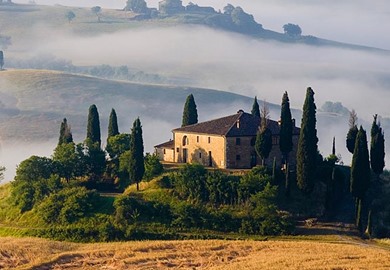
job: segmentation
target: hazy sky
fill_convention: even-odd
[[[299,24],[303,30],[303,34],[316,36],[340,41],[360,44],[390,49],[390,38],[387,27],[390,25],[390,1],[386,0],[329,0],[325,1],[311,0],[275,0],[271,1],[263,0],[196,0],[192,2],[202,5],[211,5],[217,9],[221,9],[228,3],[242,7],[249,13],[253,14],[258,22],[262,24],[265,28],[281,32],[282,26],[286,23],[292,23]],[[125,4],[126,0],[34,0],[39,4],[58,4],[72,6],[84,6],[88,7],[97,5],[108,8],[123,8]],[[159,0],[149,0],[147,2],[149,7],[157,7]],[[13,0],[17,3],[26,3],[30,0]],[[184,5],[190,1],[183,1]]]

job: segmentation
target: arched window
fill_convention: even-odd
[[[187,136],[184,136],[182,141],[182,145],[185,146],[189,144],[189,141]]]

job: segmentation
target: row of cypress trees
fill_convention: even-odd
[[[112,108],[109,119],[107,145],[106,150],[109,154],[111,160],[118,168],[120,155],[127,151],[128,155],[128,164],[125,166],[128,171],[130,179],[137,184],[137,190],[139,190],[139,183],[142,179],[145,171],[144,162],[144,148],[141,122],[139,118],[135,119],[131,130],[131,134],[120,134],[118,126],[118,123],[116,111]],[[101,148],[101,136],[99,114],[96,105],[94,104],[89,107],[87,126],[87,135],[84,143],[88,152],[89,160],[89,169],[92,181],[98,181],[101,177],[106,165],[105,153]],[[73,143],[73,139],[70,126],[68,123],[66,117],[61,124],[58,146]],[[116,143],[122,145],[112,145]],[[117,138],[117,140],[112,140],[113,138]]]

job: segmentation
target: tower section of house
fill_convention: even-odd
[[[162,14],[171,15],[184,12],[185,11],[185,7],[183,5],[181,0],[165,0],[159,2],[159,12]]]
[[[257,117],[240,110],[236,114],[179,128],[173,130],[173,141],[155,146],[156,152],[161,160],[169,162],[182,163],[196,163],[211,167],[229,169],[248,169],[253,167],[262,163],[261,159],[257,154],[255,150],[255,144],[257,132],[260,124],[260,118]],[[272,133],[272,149],[270,155],[265,164],[271,166],[275,158],[277,165],[281,166],[284,162],[279,147],[279,134],[280,130],[279,123],[269,119],[268,126]],[[294,166],[300,129],[294,126],[293,133],[293,150],[290,154],[290,165]],[[170,154],[166,155],[169,147]]]

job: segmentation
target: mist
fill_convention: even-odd
[[[286,44],[256,40],[242,35],[229,33],[198,26],[184,26],[136,29],[94,36],[79,36],[71,32],[53,29],[41,24],[33,26],[31,36],[36,36],[22,44],[15,44],[16,50],[10,47],[9,54],[14,55],[21,53],[30,57],[46,54],[72,61],[74,65],[96,65],[107,64],[115,66],[125,65],[142,71],[168,76],[184,78],[190,86],[218,89],[257,98],[271,103],[280,104],[283,92],[288,91],[292,108],[300,110],[303,104],[307,87],[311,86],[315,92],[315,99],[318,109],[326,101],[339,101],[350,110],[355,109],[359,117],[359,124],[369,131],[373,113],[385,117],[390,117],[386,100],[390,100],[390,54],[367,51],[303,45]],[[229,3],[241,6],[266,28],[281,32],[283,24],[290,22],[299,24],[305,35],[309,34],[339,41],[390,49],[390,37],[386,35],[384,27],[389,23],[390,1],[377,1],[374,6],[366,1],[351,1],[319,3],[305,0],[291,2],[286,0],[264,1],[235,0],[235,1],[213,1],[213,5],[217,10]],[[172,138],[171,130],[179,126],[182,104],[170,104],[168,109],[177,112],[178,116],[176,120],[169,120],[137,114],[137,109],[131,117],[117,111],[122,132],[128,132],[135,117],[140,116],[144,130],[145,151],[153,152],[153,146]],[[324,156],[330,155],[333,135],[336,137],[336,152],[341,154],[345,164],[349,164],[351,156],[345,148],[345,138],[348,127],[348,119],[344,117],[331,117],[318,113],[318,125],[319,147]],[[33,154],[38,155],[50,155],[55,146],[54,142],[45,144],[40,143],[33,147],[22,145],[18,148],[2,146],[0,160],[7,168],[6,176],[11,176],[16,164]],[[210,110],[197,103],[199,112],[199,120],[203,121],[235,113],[239,109],[250,110],[250,104],[231,104]],[[109,8],[123,8],[125,1],[51,1],[37,0],[37,4],[53,4],[58,3],[66,5],[89,6],[98,5]],[[279,116],[279,111],[271,111],[271,117],[276,120]],[[210,5],[210,1],[200,0],[195,2],[200,5]],[[158,1],[147,1],[150,7],[156,7]],[[82,142],[83,134],[76,135],[76,142]],[[300,114],[292,116],[300,123]],[[386,136],[390,132],[384,130]]]

